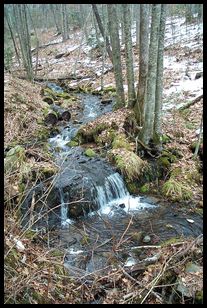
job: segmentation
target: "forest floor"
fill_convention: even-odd
[[[18,210],[21,202],[19,182],[23,174],[39,170],[39,178],[43,177],[41,171],[46,168],[53,172],[58,168],[52,160],[45,144],[45,137],[48,133],[48,128],[42,126],[43,110],[47,105],[42,100],[41,93],[42,87],[41,83],[32,84],[19,78],[24,74],[18,67],[14,67],[14,72],[5,74],[5,153],[17,145],[24,146],[24,152],[20,151],[16,160],[9,163],[5,171],[5,198],[8,204],[5,215],[5,303],[28,303],[32,304],[49,303],[100,303],[139,303],[164,303],[168,297],[168,303],[202,303],[202,238],[192,239],[185,239],[181,242],[175,243],[170,242],[161,247],[152,247],[147,254],[155,257],[157,263],[130,272],[123,268],[113,268],[105,277],[94,273],[93,279],[86,277],[79,281],[69,277],[63,265],[63,255],[52,248],[48,248],[43,236],[21,229],[18,220]],[[174,175],[173,179],[180,183],[184,183],[192,193],[190,201],[181,200],[180,206],[189,204],[189,209],[202,215],[203,201],[202,170],[202,161],[193,157],[194,150],[193,143],[198,141],[199,130],[203,109],[203,97],[189,107],[182,110],[177,109],[194,100],[202,94],[203,88],[203,78],[201,73],[203,69],[202,30],[201,26],[193,24],[186,27],[182,19],[176,19],[175,24],[180,30],[181,36],[174,36],[174,42],[171,36],[171,27],[167,24],[164,66],[163,123],[163,132],[168,140],[165,145],[165,150],[178,150],[179,158],[175,162],[171,162],[168,175]],[[101,54],[97,48],[93,48],[83,42],[83,46],[79,50],[79,45],[81,41],[81,32],[71,33],[71,38],[64,43],[58,42],[52,30],[42,34],[42,44],[50,44],[39,50],[38,55],[39,64],[37,78],[54,79],[65,77],[70,88],[100,90],[102,65]],[[105,62],[103,79],[104,87],[115,87],[115,83],[111,64],[107,57]],[[138,52],[134,45],[134,64],[136,77],[138,81]],[[124,46],[122,46],[123,73],[126,77],[126,72],[124,56]],[[174,195],[169,193],[163,199],[173,201]],[[74,64],[76,63],[76,74],[82,79],[74,80]],[[156,185],[152,183],[152,191],[157,189]],[[51,41],[56,41],[57,45],[50,45]],[[34,65],[36,60],[34,50],[33,55]],[[202,146],[199,153],[202,157]]]

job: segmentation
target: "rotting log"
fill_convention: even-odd
[[[55,125],[58,121],[58,117],[56,113],[52,111],[48,111],[50,112],[45,116],[45,124],[50,125]]]
[[[76,80],[89,78],[93,78],[93,76],[79,76],[71,75],[69,76],[64,76],[56,78],[52,78],[36,77],[35,76],[34,81],[45,82],[55,82],[65,80]],[[27,78],[23,76],[21,76],[18,78],[25,79]]]
[[[45,96],[44,98],[43,96],[43,101],[44,101],[49,104],[49,105],[54,104],[54,99],[50,96]]]

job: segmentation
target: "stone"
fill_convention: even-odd
[[[151,237],[147,235],[145,236],[144,237],[142,241],[144,242],[142,243],[149,243],[151,241]]]
[[[119,204],[120,209],[121,208],[125,208],[125,204],[123,203],[121,204]]]

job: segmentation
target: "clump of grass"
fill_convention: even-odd
[[[114,149],[112,150],[111,150],[109,155],[115,163],[115,164],[120,171],[129,181],[139,178],[147,167],[149,165],[138,156],[134,153],[128,150],[124,149]]]
[[[166,181],[162,187],[162,193],[167,197],[173,201],[175,201],[190,200],[192,197],[192,192],[188,186],[183,184],[179,182],[173,178],[171,178],[167,181]]]

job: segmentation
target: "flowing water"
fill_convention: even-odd
[[[59,184],[59,192],[61,204],[61,212],[60,210],[62,230],[60,230],[61,246],[66,249],[65,258],[65,265],[69,270],[71,275],[80,276],[98,270],[107,266],[109,258],[115,247],[121,246],[120,253],[117,257],[122,264],[133,262],[133,256],[131,252],[131,247],[142,244],[132,236],[140,231],[151,236],[151,244],[177,236],[196,236],[202,233],[202,217],[194,214],[190,215],[189,212],[181,211],[178,207],[173,205],[159,204],[157,200],[141,196],[131,196],[128,191],[121,175],[103,159],[99,158],[89,158],[84,155],[82,147],[70,147],[66,145],[75,135],[81,125],[91,121],[102,114],[112,111],[112,105],[102,105],[99,97],[87,94],[78,94],[81,99],[82,109],[78,115],[78,122],[73,123],[69,122],[67,127],[62,127],[59,134],[48,139],[52,149],[58,146],[62,150],[55,154],[56,159],[62,167],[62,172],[58,180]],[[78,191],[87,186],[88,190],[86,201],[94,205],[78,219],[73,218],[68,203],[70,199],[67,192],[62,187],[66,186],[69,179],[74,182],[76,187],[76,180],[81,179],[82,186],[78,187]],[[188,223],[188,218],[193,219],[193,223]],[[124,239],[123,245],[119,243]]]

